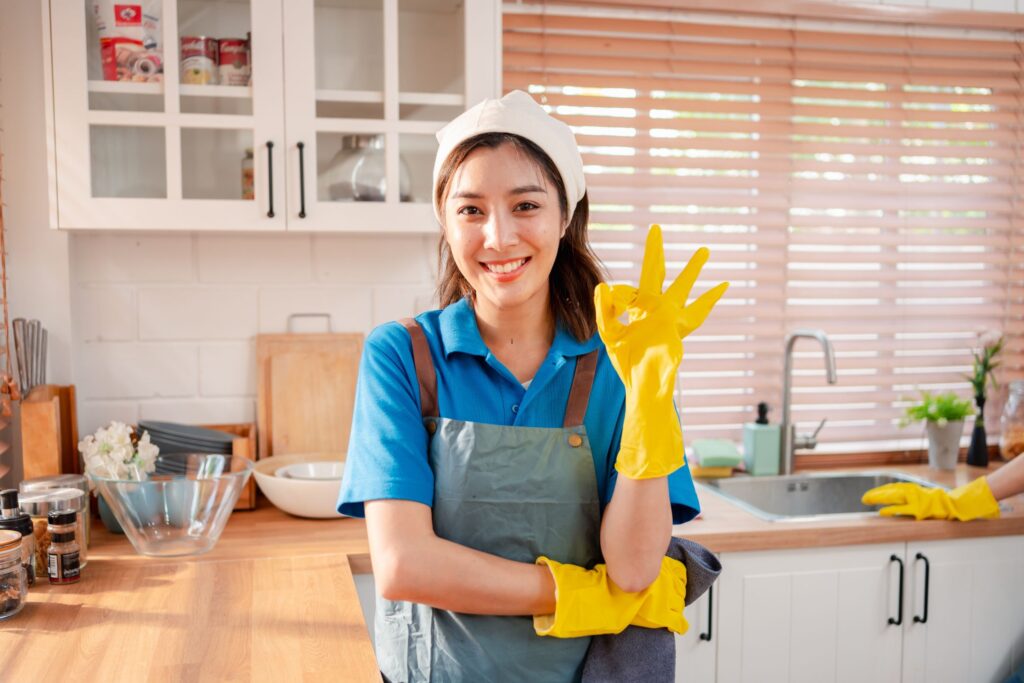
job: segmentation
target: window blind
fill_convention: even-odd
[[[737,21],[735,14],[687,19],[670,12],[630,13],[605,9],[507,4],[503,19],[503,90],[524,89],[574,130],[583,156],[592,210],[591,237],[613,280],[637,282],[647,225],[663,225],[668,273],[677,274],[697,247],[707,244],[713,252],[695,292],[729,279],[731,288],[703,328],[688,338],[676,396],[688,441],[700,437],[739,438],[741,425],[753,420],[760,400],[771,405],[773,422],[780,418],[784,337],[795,328],[822,328],[835,344],[838,384],[826,385],[822,352],[813,341],[799,340],[794,359],[793,417],[803,432],[827,417],[820,449],[878,448],[920,447],[921,426],[900,426],[903,409],[922,389],[971,395],[966,376],[979,332],[1000,329],[1008,339],[998,376],[1002,382],[1024,378],[1024,232],[1021,207],[1022,43],[1012,34],[979,39],[923,36],[921,31],[820,30],[804,22]]]

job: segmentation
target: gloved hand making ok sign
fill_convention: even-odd
[[[699,248],[669,288],[662,293],[665,271],[661,227],[653,224],[648,234],[638,289],[628,285],[598,285],[595,291],[597,326],[612,363],[625,386],[625,417],[616,467],[619,473],[636,480],[666,476],[684,464],[683,445],[680,424],[672,401],[677,371],[683,357],[683,339],[701,325],[729,286],[727,282],[720,283],[687,306],[687,298],[709,254],[706,248]],[[617,319],[625,311],[628,316],[628,325]]]

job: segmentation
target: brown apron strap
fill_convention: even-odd
[[[563,425],[564,428],[579,426],[583,424],[593,383],[597,363],[598,351],[596,350],[585,355],[578,357],[569,397],[566,408]]]
[[[437,386],[436,375],[429,348],[424,332],[416,321],[411,318],[406,318],[399,321],[409,333],[412,343],[413,354],[420,392],[421,412],[423,417],[438,417],[437,392]]]

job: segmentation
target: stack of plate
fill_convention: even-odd
[[[144,431],[149,433],[151,442],[159,447],[161,455],[179,453],[232,454],[232,440],[237,437],[230,433],[185,424],[157,421],[140,421],[138,425],[140,433]],[[170,460],[157,463],[157,473],[171,474],[174,462]]]

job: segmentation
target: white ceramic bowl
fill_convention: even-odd
[[[311,480],[342,480],[344,468],[344,461],[315,461],[313,462],[302,462],[280,467],[274,472],[275,476],[294,479]]]
[[[343,517],[335,510],[341,483],[340,479],[302,479],[274,476],[275,472],[285,467],[298,464],[327,461],[343,463],[345,454],[341,452],[331,453],[311,453],[280,455],[257,461],[253,470],[253,474],[260,489],[275,506],[287,513],[300,517],[326,519]]]

